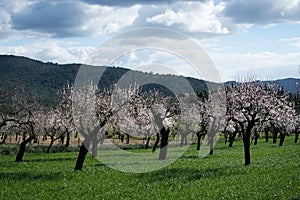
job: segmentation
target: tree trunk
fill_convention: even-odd
[[[233,143],[235,138],[237,134],[237,131],[233,132],[233,133],[229,135],[229,146],[227,147],[233,147]]]
[[[23,160],[24,155],[26,147],[26,145],[34,139],[35,138],[31,136],[27,139],[26,139],[22,142],[21,142],[18,153],[17,154],[15,162],[22,162]]]
[[[5,135],[3,136],[1,144],[5,144],[6,142],[6,140],[8,136],[7,134],[3,134]]]
[[[211,141],[209,142],[210,148],[210,150],[209,155],[213,155],[214,151],[213,145],[213,141]]]
[[[286,134],[287,133],[281,133],[280,135],[280,139],[279,146],[282,146],[283,145]]]
[[[245,162],[245,166],[246,166],[250,164],[250,134],[248,135],[244,135],[243,139],[244,147],[244,152]]]
[[[265,142],[268,142],[269,136],[269,129],[265,128],[264,130],[265,134]]]
[[[161,142],[160,147],[159,160],[165,160],[167,157],[167,152],[169,133],[170,132],[169,128],[165,129],[165,127],[163,127],[160,132],[161,134]]]
[[[121,134],[120,139],[123,144],[124,141],[124,134]]]
[[[273,144],[276,144],[277,138],[278,133],[277,130],[274,130],[273,137]]]
[[[76,163],[74,171],[75,169],[75,171],[82,170],[83,165],[85,160],[85,158],[88,152],[88,148],[86,148],[86,146],[89,147],[90,143],[90,141],[86,141],[85,139],[84,143],[83,141],[79,151],[78,157]]]
[[[208,138],[208,142],[210,150],[209,155],[213,155],[214,151],[214,141],[215,133],[211,132],[213,133],[210,133],[210,136]]]
[[[257,133],[254,138],[254,145],[257,145],[258,140],[259,136]]]
[[[127,138],[126,139],[126,144],[129,144],[130,136],[130,135],[126,133]]]
[[[50,150],[55,140],[54,140],[52,137],[49,145],[47,149],[47,152],[45,153],[49,154],[50,152]]]
[[[295,134],[295,138],[294,143],[297,143],[299,136],[299,131],[296,131]]]
[[[145,145],[145,149],[148,149],[149,147],[150,139],[152,138],[149,136],[148,135],[147,140]]]
[[[153,146],[152,152],[155,152],[157,147],[160,140],[160,135],[158,132],[156,135],[156,140]]]
[[[98,138],[96,133],[93,133],[91,137],[92,141],[91,140],[92,146],[92,157],[96,158],[98,154]]]
[[[185,134],[181,134],[180,147],[183,147],[186,136]]]
[[[201,137],[202,135],[198,132],[196,133],[197,137],[197,151],[201,150],[200,149],[201,141]]]
[[[66,133],[66,140],[65,147],[69,147],[70,143],[70,134],[68,130]]]

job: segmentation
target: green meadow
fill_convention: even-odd
[[[77,152],[53,153],[48,154],[40,153],[26,153],[24,162],[15,164],[15,154],[0,155],[0,179],[1,187],[0,199],[121,199],[237,199],[300,199],[300,143],[294,144],[292,136],[287,138],[282,148],[276,144],[266,143],[260,139],[257,146],[251,145],[251,164],[245,168],[244,164],[243,145],[241,141],[235,142],[233,147],[229,148],[219,141],[215,147],[214,155],[203,158],[199,158],[195,145],[191,145],[184,155],[173,163],[162,169],[147,173],[126,173],[115,170],[108,167],[88,154],[82,171],[73,172],[77,156]],[[136,152],[150,151],[141,149]]]

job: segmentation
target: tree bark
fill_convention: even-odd
[[[276,144],[277,140],[278,132],[277,130],[274,130],[273,137],[273,144]]]
[[[86,148],[86,146],[89,147],[90,143],[90,141],[84,140],[86,141],[82,142],[82,144],[80,148],[78,156],[75,167],[74,171],[82,170],[83,165],[85,160],[85,158],[88,152],[88,148]]]
[[[5,134],[4,135],[2,139],[1,144],[5,144],[6,142],[6,140],[8,136],[9,135]]]
[[[149,147],[150,139],[152,138],[149,136],[148,135],[147,140],[145,145],[145,149],[148,149]]]
[[[287,133],[281,133],[280,135],[280,139],[279,146],[283,146],[284,141],[286,134]]]
[[[120,139],[120,140],[123,144],[124,140],[124,134],[121,134]]]
[[[264,129],[265,135],[265,142],[268,142],[269,138],[269,129],[267,128]]]
[[[158,132],[156,135],[156,140],[153,146],[152,152],[155,152],[157,147],[160,140],[160,135]]]
[[[126,144],[129,144],[130,136],[130,135],[126,133],[126,137],[127,135],[126,140]]]
[[[49,154],[50,152],[50,150],[55,140],[53,140],[52,137],[49,145],[47,149],[47,152],[45,153]]]
[[[201,146],[201,136],[202,136],[200,132],[198,132],[196,133],[197,137],[197,151],[199,151]]]
[[[167,157],[167,150],[168,144],[169,132],[170,132],[169,128],[165,129],[165,127],[163,127],[160,132],[161,134],[161,142],[160,147],[159,160],[165,160]]]
[[[66,140],[65,147],[69,147],[70,143],[70,134],[68,130],[66,133]]]
[[[254,140],[254,145],[257,145],[258,140],[259,136],[257,135],[255,135]]]
[[[245,166],[246,166],[250,164],[250,134],[248,135],[244,135],[243,139],[244,147],[244,152],[245,162]]]
[[[298,141],[299,135],[299,131],[297,131],[296,130],[295,135],[294,143],[297,143]]]
[[[24,154],[26,149],[26,145],[31,142],[31,141],[35,138],[31,136],[27,139],[26,139],[22,142],[20,144],[19,150],[17,154],[15,162],[22,162],[23,160]]]
[[[230,133],[229,140],[229,146],[227,147],[233,147],[233,143],[235,138],[237,134],[237,131],[234,131],[231,135]]]
[[[186,135],[185,134],[181,134],[180,147],[183,147],[184,145],[184,143],[186,139]]]
[[[92,157],[96,158],[98,154],[98,138],[96,133],[93,133],[91,137],[92,142],[91,140],[92,145],[91,149],[92,147]]]

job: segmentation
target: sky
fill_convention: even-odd
[[[268,0],[150,0],[37,0],[0,0],[0,54],[9,54],[24,56],[43,61],[63,64],[68,63],[85,63],[93,52],[106,41],[124,32],[146,27],[166,28],[184,35],[196,43],[205,51],[217,70],[222,81],[235,80],[242,77],[253,75],[262,80],[272,80],[290,77],[299,78],[300,52],[300,0],[284,0],[278,1]],[[162,49],[163,50],[150,50],[132,51],[113,61],[111,65],[132,68],[142,68],[156,62],[160,66],[171,66],[178,74],[199,78],[193,71],[188,69],[189,62],[174,54]],[[151,41],[151,32],[142,36]],[[165,37],[160,40],[163,45],[169,38]],[[192,52],[188,48],[183,51]]]

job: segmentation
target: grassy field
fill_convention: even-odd
[[[117,199],[249,199],[300,199],[300,143],[294,145],[292,137],[288,137],[282,147],[260,140],[257,146],[251,146],[251,166],[243,167],[243,147],[241,142],[235,142],[233,148],[228,148],[222,143],[217,143],[215,150],[215,155],[204,158],[198,158],[196,148],[193,144],[184,155],[174,163],[163,169],[149,173],[139,174],[123,173],[107,167],[88,155],[82,172],[73,172],[77,154],[73,152],[65,153],[39,154],[26,154],[24,163],[14,163],[15,155],[0,155],[0,199]]]

